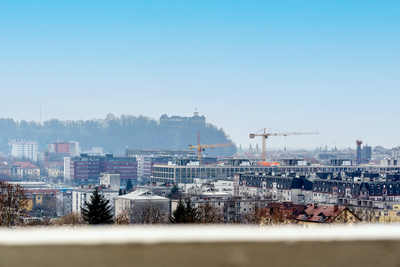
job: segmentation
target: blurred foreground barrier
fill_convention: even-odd
[[[114,266],[118,267],[133,266],[137,267],[146,266],[195,266],[207,267],[222,266],[294,266],[299,267],[308,266],[400,266],[400,225],[364,225],[352,227],[334,226],[312,228],[284,227],[236,227],[222,226],[210,227],[172,226],[154,227],[148,226],[114,227],[54,228],[20,229],[0,229],[0,267],[16,266],[67,267],[83,266],[90,267]]]

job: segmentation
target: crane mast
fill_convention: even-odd
[[[276,133],[271,133],[273,132],[268,133],[266,132],[266,128],[261,129],[261,130],[254,134],[250,134],[249,136],[251,140],[252,139],[257,136],[263,137],[262,138],[262,161],[265,162],[266,160],[266,139],[270,136],[283,136],[285,137],[289,135],[307,135],[318,134],[318,132],[296,132]],[[259,132],[264,131],[261,133]]]

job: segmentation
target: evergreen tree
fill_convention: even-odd
[[[175,194],[179,192],[179,190],[178,186],[174,185],[171,190],[169,194],[168,193],[168,198],[169,198],[171,199]]]
[[[133,186],[131,179],[128,179],[126,186],[126,190],[129,192],[132,190]]]
[[[186,209],[185,204],[182,200],[181,197],[178,202],[177,208],[173,211],[172,216],[169,218],[170,222],[175,224],[182,223],[186,223]]]
[[[85,201],[86,208],[81,207],[82,216],[84,221],[90,224],[96,225],[97,224],[113,224],[113,219],[112,208],[109,203],[110,201],[106,199],[104,195],[99,193],[99,189],[96,187],[91,197],[89,202]]]
[[[186,223],[197,223],[198,221],[198,212],[196,208],[194,208],[190,199],[189,199],[185,202],[186,214]]]

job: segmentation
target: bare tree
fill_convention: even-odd
[[[187,194],[189,196],[198,196],[202,195],[203,191],[202,188],[195,185],[194,187],[187,189],[186,195]]]
[[[129,212],[130,214],[129,210],[125,209],[124,209],[122,213],[121,213],[115,218],[114,223],[116,225],[129,225],[130,223],[130,219]]]
[[[291,212],[290,210],[286,210],[283,206],[279,206],[277,207],[265,208],[261,210],[260,215],[261,213],[261,220],[260,218],[259,224],[263,226],[268,225],[292,224],[296,224],[297,222],[291,218]]]
[[[230,197],[226,202],[224,205],[224,221],[227,223],[231,224],[235,224],[242,223],[243,219],[240,213],[240,202],[235,199],[237,198],[233,197]]]
[[[198,218],[198,223],[209,224],[214,224],[223,223],[223,214],[220,208],[214,206],[209,203],[206,203],[201,205],[197,208]]]
[[[19,185],[15,185],[2,181],[0,183],[0,225],[9,227],[10,226],[23,224],[23,217],[25,214],[27,205],[26,190]]]
[[[258,225],[262,223],[266,220],[267,214],[267,208],[261,209],[256,205],[254,209],[253,210],[248,212],[245,216],[245,222],[248,224],[256,224]]]
[[[146,224],[158,224],[165,223],[166,219],[166,214],[163,210],[161,206],[156,203],[149,202],[146,202],[142,203],[135,203],[135,204],[132,208],[130,213],[131,215],[131,223]]]
[[[72,212],[66,215],[65,215],[59,219],[54,222],[57,225],[82,225],[83,223],[82,219],[79,213]]]
[[[43,194],[42,199],[42,203],[39,208],[43,211],[43,215],[52,217],[56,215],[57,213],[57,198],[48,194]]]

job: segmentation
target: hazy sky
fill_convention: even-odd
[[[373,146],[379,145],[390,147],[399,145],[400,49],[400,1],[299,1],[99,1],[0,1],[0,117],[39,121],[39,106],[42,105],[42,121],[57,117],[61,120],[103,118],[110,112],[118,116],[122,114],[143,115],[158,119],[162,114],[191,116],[196,108],[208,121],[225,130],[238,145],[247,146],[258,142],[248,138],[248,134],[264,127],[288,131],[318,131],[320,135],[269,138],[268,147],[315,147],[327,143],[330,148],[335,140],[339,147],[355,147],[355,140],[360,139]]]

